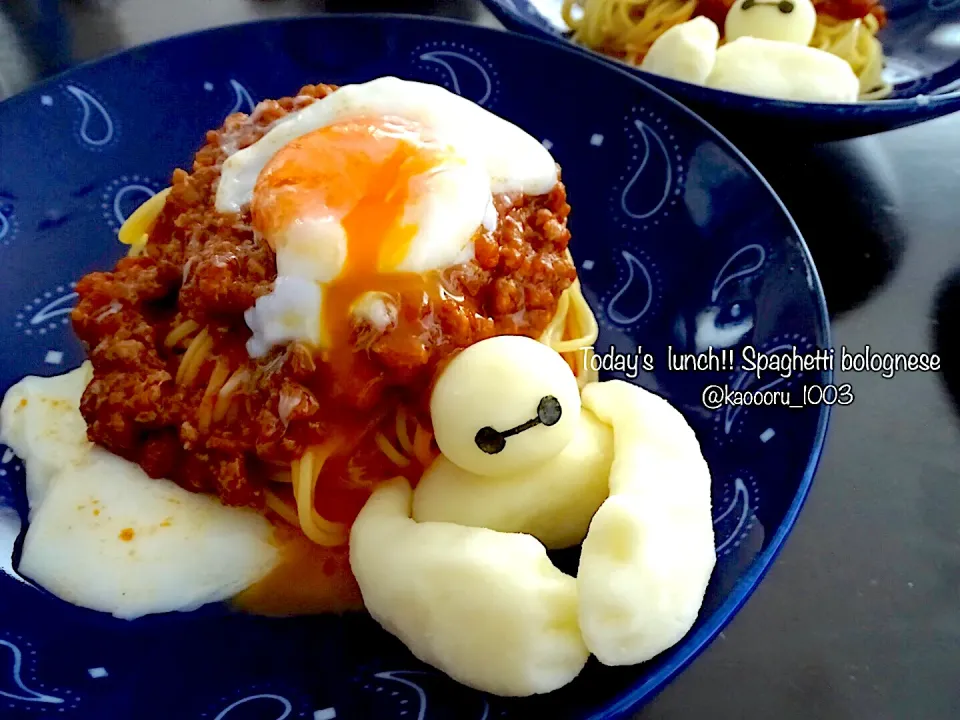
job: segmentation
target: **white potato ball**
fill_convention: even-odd
[[[215,498],[185,490],[168,480],[149,478],[139,466],[93,445],[87,438],[87,427],[78,407],[94,370],[88,362],[62,376],[26,377],[9,389],[0,405],[0,442],[7,444],[24,460],[30,519],[23,545],[19,571],[58,597],[76,605],[130,619],[153,613],[192,610],[206,603],[227,599],[267,575],[279,558],[268,519],[253,510],[225,507]]]
[[[441,455],[423,473],[414,493],[413,516],[418,522],[431,521],[486,528],[501,532],[524,533],[534,536],[550,549],[566,548],[581,542],[595,513],[609,493],[608,479],[613,458],[613,434],[610,427],[602,423],[588,410],[582,408],[579,426],[573,438],[559,454],[540,465],[512,474],[494,477],[482,476],[464,470]]]
[[[187,491],[170,481],[148,477],[139,466],[95,447],[81,461],[71,464],[52,477],[42,504],[34,512],[25,537],[20,572],[67,602],[127,619],[155,613],[192,610],[208,603],[228,599],[265,576],[277,564],[278,550],[272,541],[272,527],[264,516],[250,509],[225,507],[216,498]]]
[[[752,37],[807,46],[812,39],[816,23],[816,12],[811,0],[737,0],[726,15],[724,37],[728,43],[741,37]]]
[[[431,396],[430,409],[437,443],[443,455],[465,470],[485,476],[503,475],[532,467],[556,455],[570,442],[579,419],[581,405],[577,380],[569,366],[557,352],[536,340],[520,336],[497,336],[470,346],[457,355],[440,374]]]
[[[711,512],[711,476],[696,436],[682,414],[662,398],[639,387],[617,380],[586,385],[583,392],[583,405],[614,429],[614,458],[610,474],[610,496],[594,515],[582,547],[577,577],[580,626],[586,646],[605,665],[631,665],[651,659],[679,641],[695,623],[716,561],[715,544]]]
[[[669,78],[702,85],[712,70],[716,55],[720,34],[716,24],[708,18],[701,16],[672,27],[662,34],[653,44],[640,65],[641,69]]]
[[[79,367],[60,376],[44,377],[27,376],[8,389],[0,405],[0,441],[8,446],[25,461],[27,498],[32,514],[46,496],[51,478],[63,469],[79,463],[89,452],[93,445],[87,438],[87,425],[79,411],[80,400],[93,375],[91,362],[85,362]]]
[[[471,688],[503,696],[522,696],[550,692],[567,684],[579,674],[589,656],[577,623],[577,581],[552,565],[542,544],[531,536],[437,522],[418,523],[410,518],[412,492],[407,481],[399,477],[377,488],[351,528],[350,561],[368,611],[386,630],[401,640],[415,656]]]
[[[755,96],[802,102],[844,103],[856,101],[859,93],[859,80],[848,63],[840,57],[811,47],[751,37],[741,37],[719,48],[713,70],[707,80],[708,87]]]

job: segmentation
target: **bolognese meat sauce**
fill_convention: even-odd
[[[88,348],[95,373],[80,404],[91,441],[139,464],[151,477],[168,477],[187,489],[217,495],[225,504],[261,507],[267,483],[311,446],[336,441],[337,453],[324,467],[317,493],[330,519],[349,521],[359,510],[373,482],[397,475],[397,467],[378,447],[374,437],[379,430],[396,432],[398,413],[428,428],[428,392],[439,363],[458,349],[497,334],[541,335],[555,313],[559,298],[577,276],[566,251],[570,236],[566,226],[569,210],[562,182],[543,196],[495,195],[499,223],[494,231],[477,230],[473,261],[439,273],[436,293],[412,286],[396,288],[397,322],[385,332],[356,323],[349,327],[349,354],[317,351],[295,341],[254,361],[244,347],[251,334],[243,313],[272,288],[277,272],[274,251],[253,229],[248,208],[238,215],[218,213],[214,205],[221,164],[231,154],[259,140],[277,120],[336,90],[329,85],[303,87],[298,96],[260,103],[251,116],[232,114],[219,130],[209,132],[189,172],[178,169],[173,174],[171,191],[140,256],[121,259],[112,271],[90,273],[77,284],[79,303],[72,315],[75,332]],[[185,377],[183,365],[190,334],[201,333],[204,351],[192,377]],[[221,407],[207,388],[230,386],[228,407]]]

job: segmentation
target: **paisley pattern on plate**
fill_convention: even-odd
[[[8,687],[0,686],[0,697],[10,701],[19,701],[23,703],[31,703],[60,705],[64,703],[64,698],[48,694],[32,689],[24,684],[24,678],[23,653],[18,645],[6,639],[0,639],[0,665],[8,671],[3,678],[4,683],[9,683]]]
[[[625,119],[626,126],[625,135],[630,143],[630,164],[621,181],[626,181],[622,188],[614,191],[613,201],[614,211],[620,213],[625,227],[632,224],[642,230],[660,223],[660,216],[677,204],[677,198],[682,192],[684,176],[683,159],[679,148],[664,121],[648,110],[634,107]]]
[[[617,264],[616,281],[610,284],[603,296],[610,295],[602,304],[602,312],[598,314],[598,320],[611,329],[635,326],[647,315],[656,300],[659,287],[659,274],[649,258],[641,251],[619,250],[623,261]]]
[[[80,142],[89,149],[102,149],[106,146],[115,138],[117,131],[114,121],[109,113],[102,103],[87,90],[72,84],[66,84],[63,89],[78,101],[82,110],[82,114],[76,122],[76,134]]]
[[[480,105],[488,108],[496,103],[499,83],[497,70],[481,52],[464,44],[444,41],[436,41],[423,44],[414,51],[414,55],[423,70],[428,72],[432,70],[438,76],[433,81],[462,96],[467,98]]]
[[[783,102],[712,90],[663,78],[610,59],[605,60],[654,84],[698,110],[710,121],[739,130],[742,123],[758,123],[767,118],[789,123],[789,130],[780,128],[783,137],[823,140],[849,138],[909,125],[960,110],[960,46],[955,40],[957,24],[960,20],[960,0],[883,0],[890,21],[881,34],[888,63],[888,79],[895,84],[895,92],[890,100],[846,105]],[[507,29],[570,45],[569,31],[561,15],[563,0],[482,0]]]
[[[0,247],[4,247],[9,246],[14,239],[18,229],[18,225],[15,214],[13,205],[8,203],[0,204]],[[0,194],[0,202],[4,197]]]
[[[756,513],[759,506],[759,492],[756,483],[748,473],[737,473],[722,484],[720,488],[714,488],[715,507],[713,520],[717,553],[721,558],[737,549],[756,522]]]
[[[50,688],[36,672],[38,661],[37,652],[29,642],[23,638],[0,631],[0,709],[0,714],[7,716],[16,715],[11,711],[25,709],[32,714],[47,713],[52,710],[59,713],[70,712],[80,707],[81,699],[75,691],[58,687]]]
[[[282,620],[236,616],[220,606],[127,622],[68,606],[16,574],[16,542],[25,508],[22,464],[6,447],[0,461],[0,703],[4,717],[16,720],[52,710],[75,720],[201,718],[212,720],[321,720],[374,717],[384,720],[485,720],[502,717],[619,718],[661,686],[717,634],[749,595],[783,543],[808,491],[826,429],[826,410],[761,407],[707,411],[698,400],[704,385],[719,381],[742,387],[760,381],[747,373],[669,372],[665,366],[667,346],[679,352],[789,345],[829,347],[825,305],[815,271],[798,231],[766,184],[730,145],[681,106],[624,72],[551,44],[449,22],[402,18],[337,16],[230,27],[174,39],[82,67],[0,105],[0,252],[5,301],[0,308],[0,341],[17,351],[0,354],[0,390],[27,374],[52,375],[76,366],[84,356],[67,323],[77,278],[110,265],[123,254],[115,230],[137,205],[164,186],[174,168],[186,164],[206,131],[231,111],[249,112],[259,98],[287,95],[308,82],[352,83],[388,74],[444,85],[525,128],[552,150],[562,168],[572,206],[573,247],[585,293],[602,322],[598,348],[633,354],[639,345],[655,356],[655,367],[627,378],[665,396],[684,411],[700,437],[713,473],[714,522],[720,559],[700,622],[678,646],[642,667],[610,669],[591,663],[573,685],[547,697],[513,700],[480,695],[414,660],[401,645],[363,615]],[[383,53],[357,59],[343,55],[372,36],[383,40]],[[542,66],[554,70],[533,83],[515,68]],[[827,382],[830,374],[818,372],[810,381]]]
[[[152,180],[135,174],[131,176],[124,175],[108,183],[102,194],[102,201],[101,205],[103,217],[113,232],[117,232],[132,212],[157,192],[165,187],[165,183]]]

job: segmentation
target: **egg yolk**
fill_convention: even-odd
[[[339,122],[308,133],[282,147],[262,170],[255,185],[251,207],[253,224],[278,254],[283,252],[285,233],[304,218],[328,220],[338,223],[346,240],[346,256],[337,276],[325,288],[321,325],[324,342],[341,346],[349,339],[351,306],[366,292],[403,293],[422,287],[425,281],[420,274],[398,271],[419,228],[404,215],[426,191],[425,185],[431,175],[462,161],[446,146],[432,138],[423,126],[398,118],[365,118]]]

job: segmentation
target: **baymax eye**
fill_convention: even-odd
[[[537,412],[538,418],[543,425],[550,426],[555,424],[560,420],[562,413],[562,409],[559,401],[554,396],[546,396],[539,403]]]
[[[779,2],[765,2],[757,0],[745,0],[741,7],[745,11],[749,10],[754,7],[763,6],[772,6],[777,8],[781,13],[788,14],[792,12],[795,7],[794,3],[789,0],[782,0]]]
[[[542,424],[548,427],[555,425],[561,419],[562,409],[559,401],[554,396],[544,396],[538,404],[536,417],[506,431],[502,432],[488,426],[481,428],[475,436],[475,444],[484,452],[491,455],[501,452],[506,446],[506,439]]]
[[[506,447],[506,439],[504,435],[493,428],[487,426],[480,429],[475,436],[475,444],[484,452],[492,455],[500,452]]]

